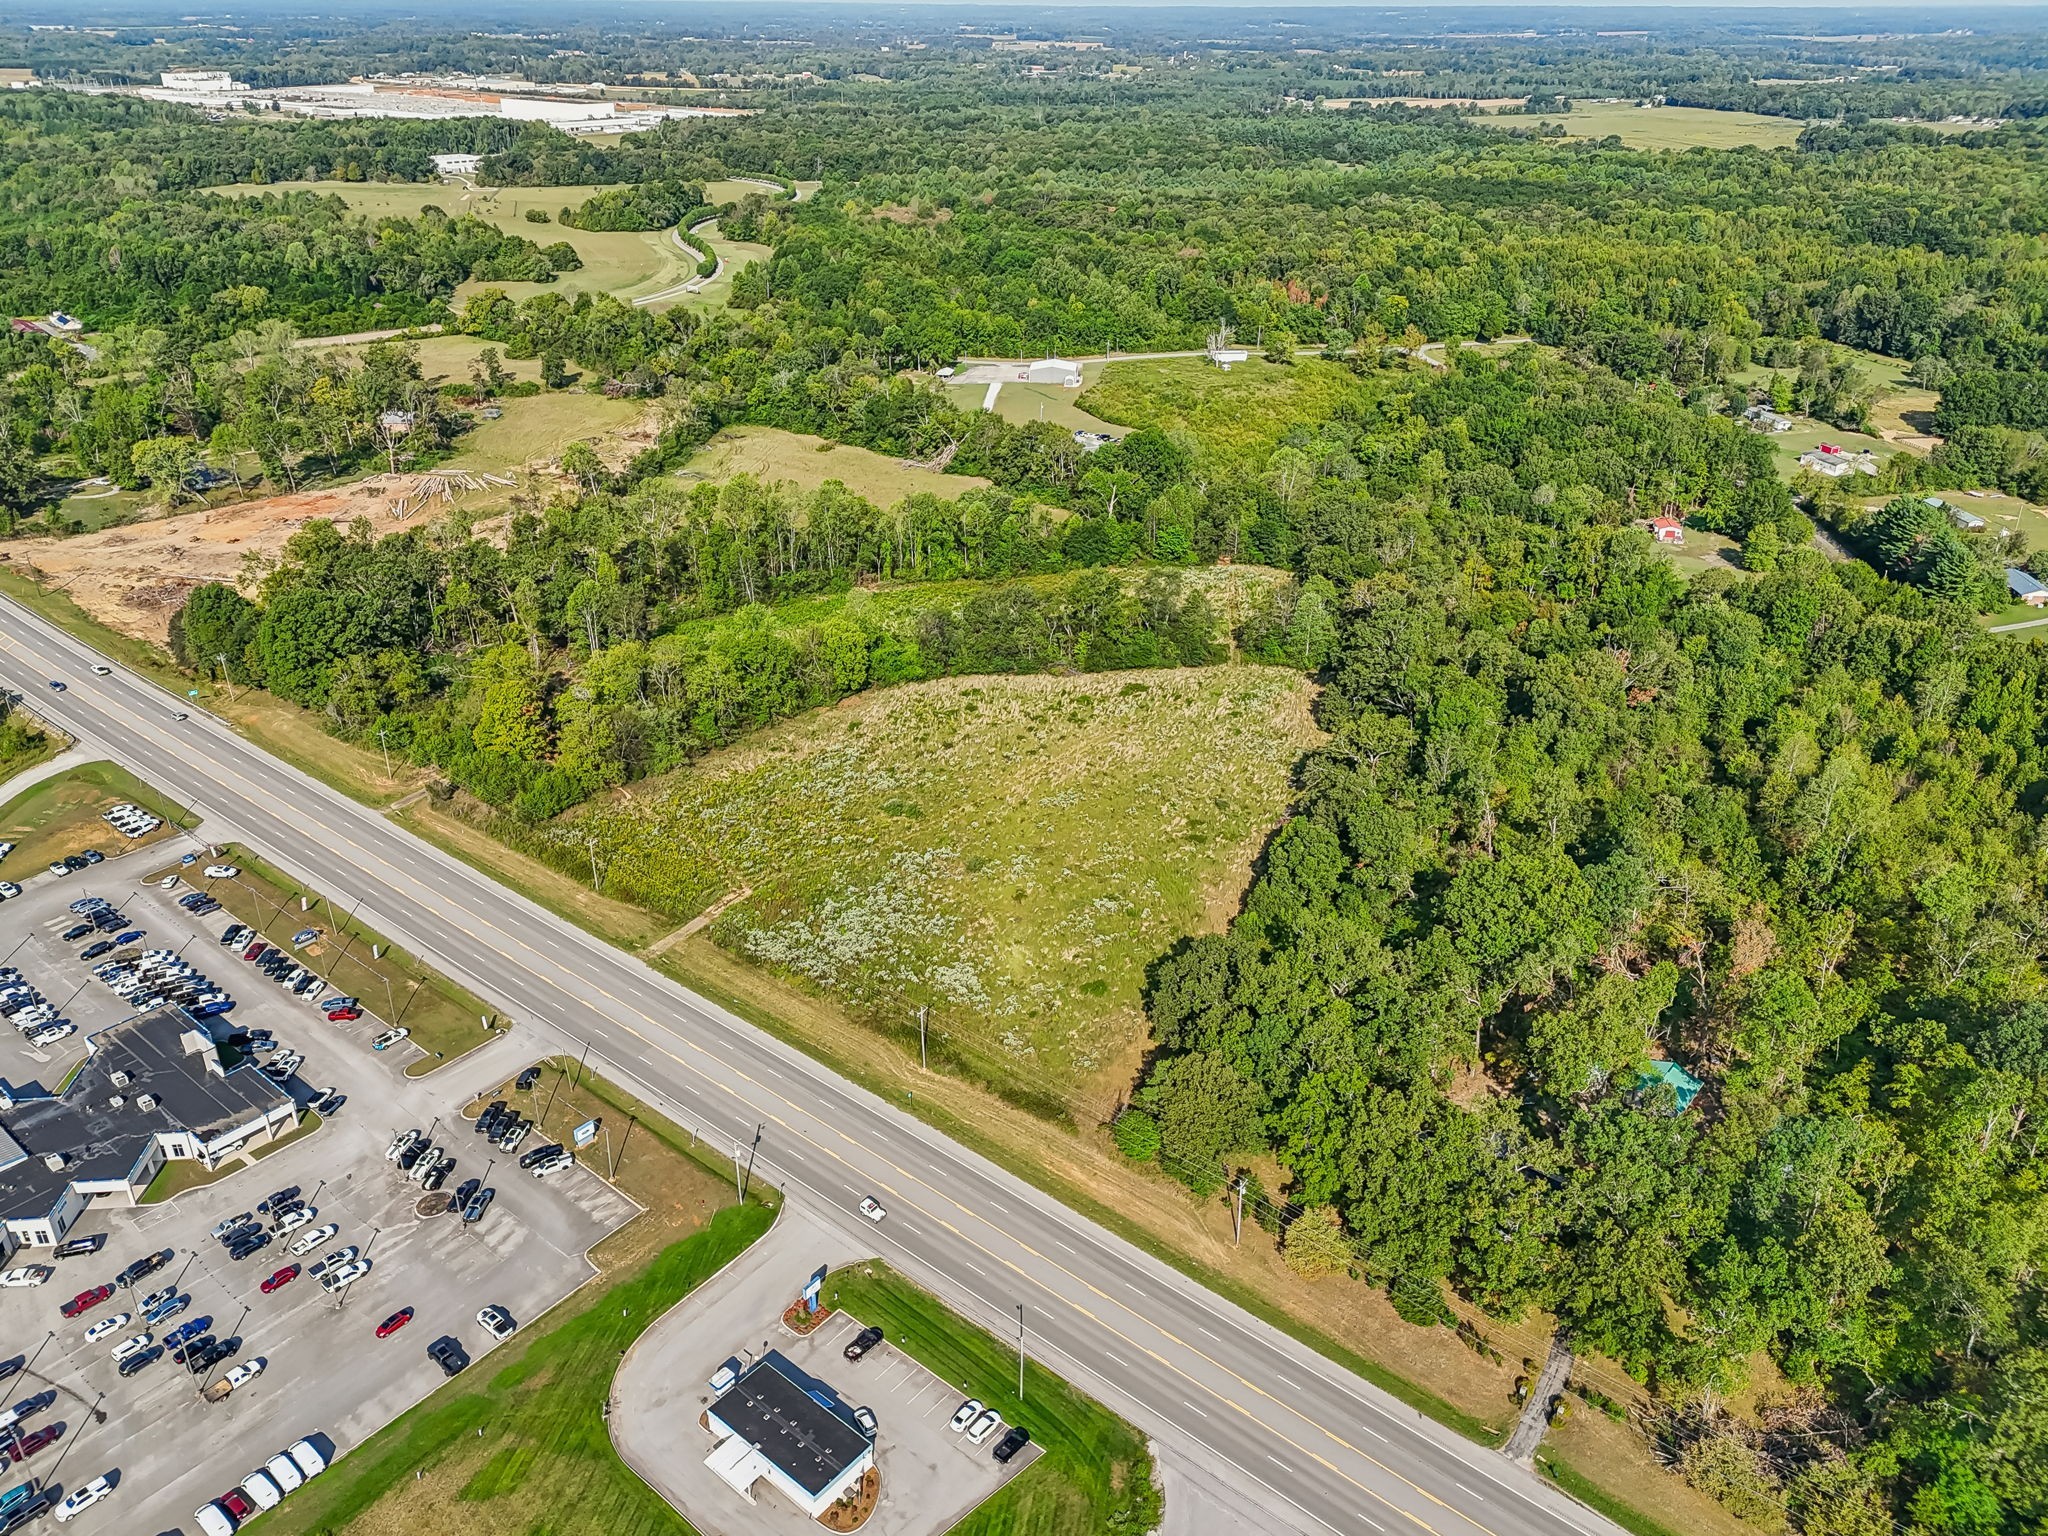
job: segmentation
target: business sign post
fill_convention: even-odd
[[[821,1266],[806,1282],[802,1291],[802,1298],[807,1316],[817,1313],[820,1292],[827,1273],[827,1266]]]
[[[574,1147],[579,1150],[593,1144],[601,1125],[600,1118],[592,1118],[576,1126],[571,1134]]]

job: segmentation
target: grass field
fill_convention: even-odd
[[[0,877],[19,882],[45,873],[48,863],[91,847],[109,855],[148,846],[173,835],[183,810],[115,764],[103,762],[86,764],[29,786],[0,805],[0,839],[16,845],[0,864]],[[100,820],[101,812],[123,801],[140,805],[165,819],[165,824],[147,837],[132,842]]]
[[[1092,414],[1075,404],[1080,392],[1059,386],[1004,382],[996,399],[995,413],[1010,422],[1047,421],[1067,429],[1103,433],[1120,438],[1127,429]],[[986,394],[986,384],[947,382],[942,389],[957,409],[981,410]],[[1083,364],[1083,383],[1095,382],[1105,364]]]
[[[1920,387],[1909,378],[1910,364],[1900,359],[1861,349],[1830,345],[1829,352],[1854,362],[1871,390],[1871,420],[1880,437],[1888,432],[1902,438],[1920,438],[1932,432],[1932,416],[1938,402],[1938,392]],[[1758,365],[1729,372],[1728,382],[1746,389],[1764,386],[1774,372],[1796,374],[1797,369],[1774,369]],[[1926,451],[1922,443],[1909,442],[1890,446]]]
[[[642,1107],[633,1150],[620,1160],[619,1185],[651,1210],[594,1250],[602,1277],[541,1318],[529,1322],[510,1342],[376,1434],[263,1521],[264,1536],[378,1536],[410,1530],[460,1536],[545,1531],[548,1536],[689,1536],[691,1527],[617,1459],[603,1418],[618,1362],[632,1342],[679,1299],[713,1275],[766,1230],[779,1197],[769,1189],[743,1206],[732,1204],[729,1169],[714,1158],[693,1153],[686,1133]],[[590,1099],[619,1109],[633,1102],[606,1083],[585,1080]]]
[[[1644,108],[1630,103],[1608,104],[1575,101],[1571,113],[1534,118],[1518,116],[1493,120],[1498,124],[1528,127],[1547,122],[1562,123],[1570,137],[1592,139],[1618,136],[1627,147],[1648,150],[1682,150],[1700,147],[1722,149],[1737,147],[1790,148],[1806,125],[1802,120],[1742,112],[1675,106]]]
[[[1234,908],[1253,856],[1285,806],[1291,766],[1316,738],[1305,680],[1279,668],[1228,667],[1137,674],[951,679],[880,690],[764,731],[690,769],[640,785],[550,831],[581,856],[587,833],[599,836],[607,890],[683,917],[742,885],[753,894],[727,908],[709,930],[721,945],[822,990],[870,1024],[900,1034],[921,1004],[931,1008],[933,1054],[1009,1091],[1066,1093],[1092,1078],[1127,1079],[1146,1031],[1139,996],[1146,966],[1181,934],[1219,926]]]
[[[1253,358],[1225,372],[1201,357],[1112,362],[1103,368],[1099,381],[1081,392],[1076,407],[1124,427],[1186,428],[1202,446],[1202,452],[1220,462],[1262,463],[1285,434],[1298,424],[1329,419],[1344,400],[1363,396],[1367,388],[1342,365],[1303,357],[1288,366]]]
[[[463,1054],[490,1039],[480,1020],[492,1011],[464,989],[399,950],[364,924],[350,921],[323,896],[308,890],[242,847],[227,846],[220,857],[242,871],[236,879],[208,881],[195,869],[158,869],[152,879],[176,871],[209,891],[234,919],[256,928],[268,941],[289,949],[292,934],[314,926],[322,935],[296,952],[326,979],[330,991],[359,996],[366,1012],[411,1030],[413,1042],[427,1052],[425,1071]]]
[[[224,193],[249,195],[305,189],[342,197],[352,209],[367,216],[416,216],[424,206],[433,205],[455,217],[469,212],[510,233],[522,235],[544,246],[563,240],[574,246],[585,265],[550,284],[509,282],[461,284],[455,292],[456,305],[483,287],[500,288],[516,299],[539,293],[609,292],[628,297],[666,287],[689,276],[686,259],[668,240],[665,232],[611,232],[570,230],[556,222],[563,207],[575,208],[601,188],[596,185],[474,189],[457,183],[290,182],[258,186],[235,185],[212,189]],[[549,224],[530,223],[523,216],[528,209],[538,209],[550,215]]]
[[[606,442],[637,426],[649,412],[647,401],[611,398],[577,389],[501,401],[502,417],[496,420],[482,420],[456,440],[455,452],[435,468],[496,472],[541,460],[554,460],[573,442],[592,439],[600,454],[606,456]]]
[[[893,1342],[940,1377],[1000,1412],[1006,1424],[1024,1424],[1044,1454],[952,1530],[949,1536],[1090,1536],[1113,1531],[1144,1531],[1157,1526],[1161,1507],[1146,1442],[1136,1429],[1027,1358],[1024,1399],[1018,1400],[1015,1346],[970,1323],[879,1262],[834,1272],[821,1295],[824,1305],[885,1329]]]
[[[950,500],[991,482],[981,477],[949,474],[908,467],[898,460],[867,449],[832,443],[816,437],[764,426],[738,426],[717,434],[678,474],[686,480],[723,481],[743,472],[767,483],[786,482],[808,492],[833,479],[885,509],[914,493],[928,492]]]

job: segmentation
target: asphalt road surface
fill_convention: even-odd
[[[1165,1449],[1276,1514],[1275,1526],[1342,1532],[1427,1532],[1434,1536],[1614,1536],[1614,1527],[1495,1453],[1469,1444],[931,1129],[645,966],[251,745],[209,714],[123,670],[95,677],[98,653],[10,601],[0,600],[0,680],[92,750],[124,764],[207,820],[336,900],[360,901],[362,918],[476,991],[512,1019],[522,1056],[585,1046],[687,1124],[732,1145],[759,1139],[757,1167],[810,1208],[851,1231],[967,1314],[1009,1337],[1023,1303],[1030,1350],[1131,1419]],[[888,1208],[887,1220],[870,1228],[854,1208],[870,1192]]]

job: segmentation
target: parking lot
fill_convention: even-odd
[[[704,1464],[715,1442],[698,1420],[713,1398],[708,1379],[729,1356],[748,1364],[771,1348],[832,1390],[849,1406],[867,1407],[876,1416],[875,1453],[881,1476],[880,1503],[862,1530],[872,1536],[939,1536],[1042,1454],[1034,1443],[1004,1467],[990,1455],[1000,1431],[977,1448],[948,1426],[964,1395],[959,1385],[942,1380],[889,1341],[878,1345],[856,1363],[843,1359],[843,1348],[861,1329],[861,1321],[839,1313],[803,1339],[781,1326],[780,1315],[820,1260],[842,1266],[855,1256],[831,1230],[789,1206],[770,1233],[720,1275],[686,1297],[638,1341],[616,1378],[611,1429],[622,1456],[705,1536],[796,1536],[819,1529],[792,1502],[762,1483],[751,1506]]]
[[[502,1305],[523,1326],[593,1273],[585,1252],[635,1213],[631,1202],[582,1168],[542,1181],[521,1174],[458,1119],[456,1109],[496,1066],[456,1064],[422,1080],[404,1076],[405,1052],[372,1052],[375,1019],[334,1026],[217,944],[227,914],[194,919],[143,877],[166,863],[160,847],[65,880],[42,874],[3,907],[17,967],[80,1028],[56,1048],[36,1053],[0,1026],[0,1078],[56,1088],[82,1053],[84,1036],[127,1015],[66,941],[67,903],[88,891],[114,901],[148,946],[176,949],[237,999],[227,1019],[237,1031],[265,1030],[307,1059],[289,1087],[303,1102],[332,1087],[343,1103],[314,1132],[266,1149],[261,1161],[163,1203],[132,1209],[96,1205],[73,1232],[108,1234],[100,1253],[56,1262],[56,1277],[37,1289],[0,1289],[0,1356],[31,1361],[0,1393],[0,1404],[54,1392],[55,1401],[26,1420],[28,1427],[61,1422],[64,1434],[10,1475],[40,1475],[66,1487],[118,1471],[117,1493],[72,1523],[82,1533],[196,1531],[191,1513],[293,1439],[318,1431],[345,1452],[444,1380],[424,1352],[433,1340],[452,1333],[478,1362],[492,1345],[475,1315],[486,1304]],[[139,1320],[87,1344],[88,1325],[137,1306],[137,1293],[175,1284],[190,1305],[161,1329],[209,1318],[206,1333],[242,1341],[232,1362],[263,1358],[263,1374],[213,1405],[199,1395],[226,1365],[193,1379],[166,1355],[128,1379],[119,1376],[109,1347],[143,1327]],[[287,1235],[238,1264],[210,1234],[212,1227],[290,1185],[317,1211],[308,1231],[333,1222],[338,1230],[305,1255],[290,1255]],[[395,1131],[417,1126],[458,1158],[442,1193],[427,1197],[384,1156]],[[335,1297],[304,1272],[265,1296],[260,1284],[281,1266],[312,1264],[345,1245],[372,1261],[371,1273]],[[61,1318],[58,1306],[149,1252],[173,1250],[165,1268],[73,1321]],[[445,1211],[448,1191],[470,1176],[494,1185],[498,1197],[474,1226]],[[375,1338],[377,1323],[408,1305],[417,1315],[387,1340]],[[51,1262],[48,1251],[26,1250],[10,1262]]]

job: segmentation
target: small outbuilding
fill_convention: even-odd
[[[2017,601],[2029,606],[2038,608],[2048,603],[2048,588],[2028,572],[2016,567],[2007,567],[2005,574],[2009,593]]]
[[[1082,372],[1080,363],[1054,357],[1031,361],[1023,370],[1021,381],[1038,384],[1051,384],[1069,388],[1080,388],[1082,383]]]
[[[1682,546],[1684,542],[1684,532],[1682,524],[1679,519],[1669,516],[1660,516],[1651,520],[1649,527],[1654,539],[1659,543]]]
[[[1652,1060],[1647,1071],[1638,1082],[1638,1093],[1652,1092],[1660,1086],[1669,1088],[1674,1095],[1676,1112],[1682,1114],[1688,1110],[1704,1085],[1703,1081],[1694,1076],[1676,1062],[1665,1060]]]

